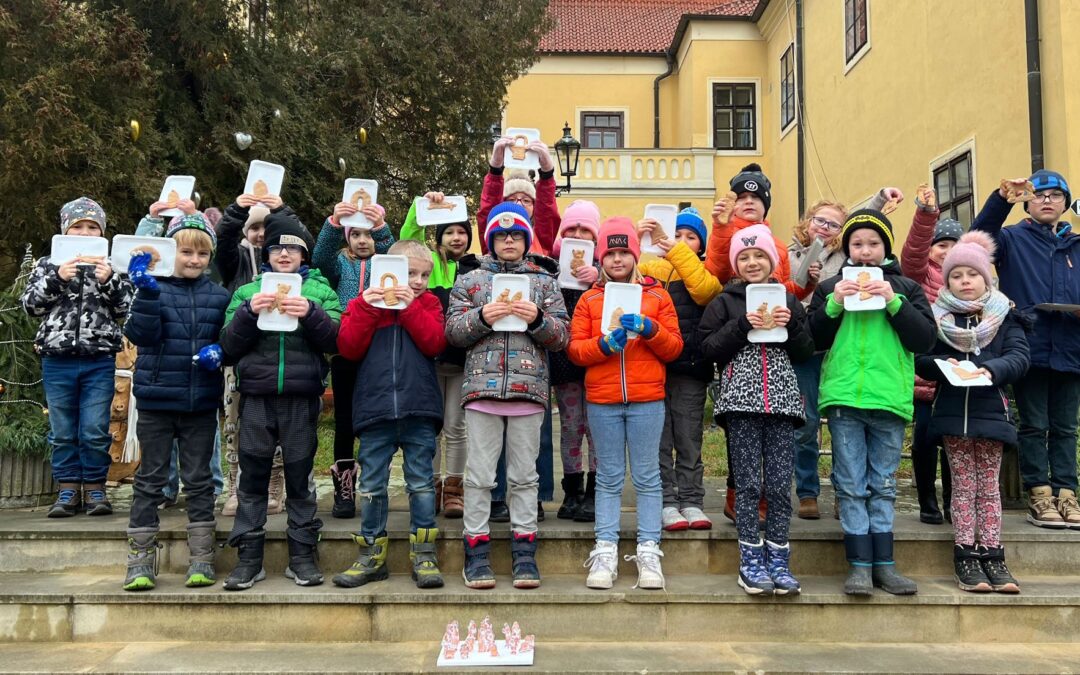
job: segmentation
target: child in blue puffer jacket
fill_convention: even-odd
[[[124,590],[150,590],[155,584],[159,506],[164,502],[173,442],[178,444],[184,489],[187,495],[189,562],[186,586],[210,586],[216,581],[213,563],[214,513],[214,489],[210,465],[218,423],[217,413],[225,388],[220,370],[223,354],[216,342],[223,325],[230,294],[206,275],[216,243],[216,235],[201,214],[186,215],[168,228],[167,235],[177,241],[174,275],[157,280],[148,273],[152,257],[144,251],[133,256],[128,272],[137,292],[124,333],[139,350],[133,387],[138,409],[137,433],[141,448],[141,462],[136,475],[128,531],[128,559]]]
[[[385,254],[396,240],[385,222],[385,208],[375,203],[360,207],[350,202],[339,202],[321,229],[312,256],[312,265],[318,268],[336,290],[342,308],[366,290],[370,283],[371,257],[376,254]],[[335,354],[331,359],[331,385],[335,400],[334,413],[335,420],[334,463],[331,468],[334,487],[334,504],[331,515],[336,518],[351,518],[355,516],[355,486],[357,478],[357,464],[355,458],[355,440],[352,421],[352,402],[358,364]],[[372,224],[371,228],[341,226],[340,220],[358,213],[364,214]]]

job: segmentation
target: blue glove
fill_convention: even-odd
[[[152,259],[150,254],[146,252],[140,252],[131,257],[128,268],[128,274],[131,281],[134,286],[139,289],[156,290],[159,288],[155,278],[149,274],[148,268]]]
[[[605,355],[609,356],[623,351],[627,343],[627,338],[626,331],[622,328],[618,328],[607,335],[599,338],[599,345],[601,350]]]
[[[648,338],[653,336],[657,330],[654,322],[647,317],[637,314],[624,314],[620,319],[620,323],[626,331],[633,332]]]
[[[205,370],[210,371],[215,371],[221,368],[223,357],[223,352],[221,347],[217,344],[212,344],[203,347],[197,355],[193,356],[192,361]]]

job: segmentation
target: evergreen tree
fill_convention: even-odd
[[[32,345],[39,322],[27,315],[21,304],[21,297],[34,263],[30,247],[28,244],[14,283],[0,293],[0,451],[43,456],[49,452],[46,437],[49,429],[41,371],[41,362]]]

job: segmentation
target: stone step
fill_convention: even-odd
[[[46,519],[41,510],[6,511],[0,521],[0,572],[60,572],[65,571],[118,572],[124,568],[127,513],[92,518]],[[1042,529],[1026,523],[1022,512],[1007,512],[1003,519],[1003,537],[1011,570],[1019,576],[1049,576],[1079,573],[1075,560],[1080,531]],[[717,513],[713,530],[663,533],[664,566],[669,574],[734,574],[737,568],[737,534],[732,524]],[[938,575],[952,573],[952,527],[921,524],[915,514],[897,514],[895,556],[898,564],[907,574]],[[807,522],[796,518],[791,522],[792,566],[796,574],[835,575],[845,573],[846,565],[839,522],[830,518]],[[559,520],[552,516],[540,525],[539,565],[545,574],[578,574],[594,543],[593,524]],[[359,519],[338,520],[325,515],[320,553],[324,570],[343,570],[355,559],[357,548],[349,534],[359,527]],[[161,512],[161,570],[180,574],[187,568],[186,512],[172,509]],[[463,563],[462,521],[440,518],[439,557],[444,570],[459,573]],[[389,562],[392,573],[408,573],[408,513],[398,510],[391,512],[388,529],[390,542]],[[287,564],[286,515],[270,516],[267,526],[266,568],[273,573],[283,572]],[[509,525],[492,524],[493,562],[497,572],[505,574],[510,571]],[[633,512],[625,511],[621,523],[621,553],[633,553],[636,521]],[[219,569],[228,570],[235,564],[235,550],[227,547],[219,551]],[[224,542],[232,525],[232,518],[218,518],[219,541]]]
[[[542,673],[648,673],[652,674],[731,673],[1061,673],[1074,672],[1080,655],[1080,646],[1073,644],[945,644],[901,643],[857,644],[838,642],[795,644],[740,642],[621,642],[599,643],[539,641],[533,666],[527,671]],[[197,642],[44,644],[36,643],[0,644],[0,660],[5,670],[20,672],[65,673],[170,672],[209,673],[240,672],[293,673],[356,673],[477,672],[455,668],[436,668],[438,639],[423,642],[318,644],[278,642],[207,643]],[[481,671],[491,673],[498,670],[486,668]]]
[[[245,592],[226,592],[220,585],[201,589],[184,589],[182,575],[162,575],[156,590],[137,594],[122,591],[120,574],[0,574],[0,642],[274,642],[357,642],[361,643],[438,642],[449,620],[463,622],[489,615],[496,625],[516,621],[543,642],[713,642],[719,637],[729,641],[824,643],[840,639],[852,643],[940,643],[963,642],[1080,643],[1080,576],[1022,578],[1022,595],[974,594],[959,591],[949,577],[917,577],[919,595],[898,598],[879,591],[867,599],[843,595],[841,576],[803,576],[803,594],[795,597],[749,597],[738,587],[734,575],[668,575],[666,592],[632,589],[635,576],[632,565],[623,563],[616,587],[608,592],[586,589],[582,574],[545,576],[542,588],[526,591],[511,588],[509,577],[499,576],[497,589],[478,591],[464,588],[459,577],[448,575],[446,588],[420,591],[405,574],[357,589],[339,589],[330,584],[304,589],[275,573]]]

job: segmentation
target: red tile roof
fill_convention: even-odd
[[[767,0],[550,0],[548,11],[555,21],[554,27],[541,41],[539,49],[542,53],[663,54],[671,45],[681,20],[685,15],[726,19],[755,19]]]

